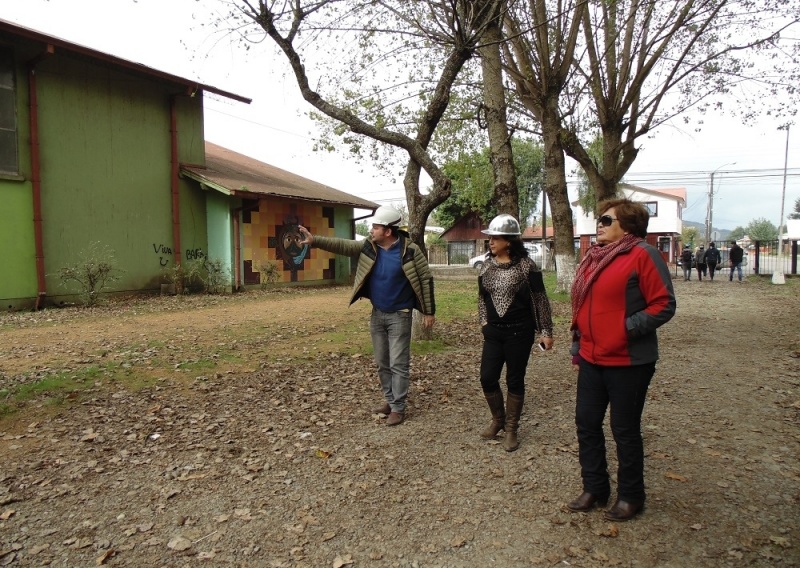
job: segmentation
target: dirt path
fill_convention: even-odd
[[[51,374],[115,362],[114,369],[150,378],[135,392],[99,375],[85,399],[65,407],[35,406],[0,422],[0,566],[332,566],[800,566],[800,286],[773,287],[768,281],[732,284],[725,282],[676,282],[680,311],[661,333],[661,358],[645,411],[647,510],[637,521],[613,526],[598,513],[573,516],[561,507],[580,490],[573,417],[574,379],[566,357],[566,324],[561,324],[557,351],[533,357],[519,451],[508,455],[497,442],[483,442],[477,434],[489,417],[476,380],[480,339],[473,320],[439,325],[437,333],[454,347],[444,355],[414,356],[410,419],[399,428],[388,428],[367,410],[379,399],[370,359],[358,349],[368,343],[363,303],[347,310],[347,289],[313,290],[262,298],[188,299],[192,307],[166,299],[88,314],[65,311],[0,316],[0,389]],[[331,353],[325,346],[334,333],[352,340],[353,353]]]

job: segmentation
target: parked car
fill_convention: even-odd
[[[544,258],[542,245],[539,243],[524,242],[524,246],[528,250],[529,256],[538,266],[542,267]],[[478,270],[482,267],[486,257],[486,252],[469,259],[469,266]]]

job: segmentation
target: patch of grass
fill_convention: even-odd
[[[555,302],[566,303],[570,303],[571,301],[570,295],[562,292],[556,292],[557,284],[557,274],[553,271],[543,271],[544,278],[544,282],[548,297],[551,303]]]
[[[190,370],[195,371],[202,370],[206,370],[215,368],[218,364],[212,359],[204,359],[206,358],[193,361],[185,361],[178,363],[178,368],[185,370]]]
[[[445,352],[453,348],[440,339],[434,339],[432,340],[419,340],[411,342],[411,351],[412,355],[424,355]]]
[[[57,406],[63,404],[67,398],[79,396],[81,392],[93,387],[93,377],[98,373],[98,368],[90,368],[89,373],[62,372],[36,381],[15,386],[0,391],[0,397],[5,400],[0,406],[0,416],[10,416],[19,408],[34,400],[44,399],[44,404],[48,406]]]
[[[365,353],[368,349],[371,354],[371,342],[368,330],[365,323],[360,331],[361,335],[355,334],[351,331],[338,331],[325,333],[319,341],[315,345],[324,351],[337,352],[352,355],[359,353]]]
[[[477,285],[477,278],[468,281],[456,280],[442,280],[436,282],[435,294],[437,313],[436,318],[448,322],[456,319],[467,318],[477,313],[478,298]]]

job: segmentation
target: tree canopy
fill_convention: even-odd
[[[747,236],[753,241],[772,241],[778,239],[778,229],[772,222],[764,218],[757,218],[750,222],[745,229]]]
[[[500,212],[494,197],[493,171],[491,165],[489,147],[462,155],[459,159],[446,162],[442,168],[451,181],[451,196],[438,207],[435,212],[436,221],[441,227],[449,228],[459,219],[471,212],[476,212],[486,223]],[[535,210],[543,188],[543,151],[541,145],[529,140],[513,138],[511,142],[518,190],[518,206],[520,223],[525,226]]]
[[[800,219],[800,198],[799,198],[795,201],[794,206],[794,210],[788,215],[788,219],[793,219],[791,220]]]

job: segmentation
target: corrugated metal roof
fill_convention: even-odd
[[[12,34],[59,48],[65,51],[102,61],[148,75],[185,86],[190,93],[197,90],[202,90],[249,104],[251,99],[201,83],[154,69],[141,64],[124,59],[52,36],[37,31],[0,18],[0,31],[4,31]]]
[[[206,141],[206,166],[182,164],[181,171],[184,175],[225,194],[253,198],[271,196],[331,203],[365,209],[376,209],[378,204],[344,192],[235,152]]]

